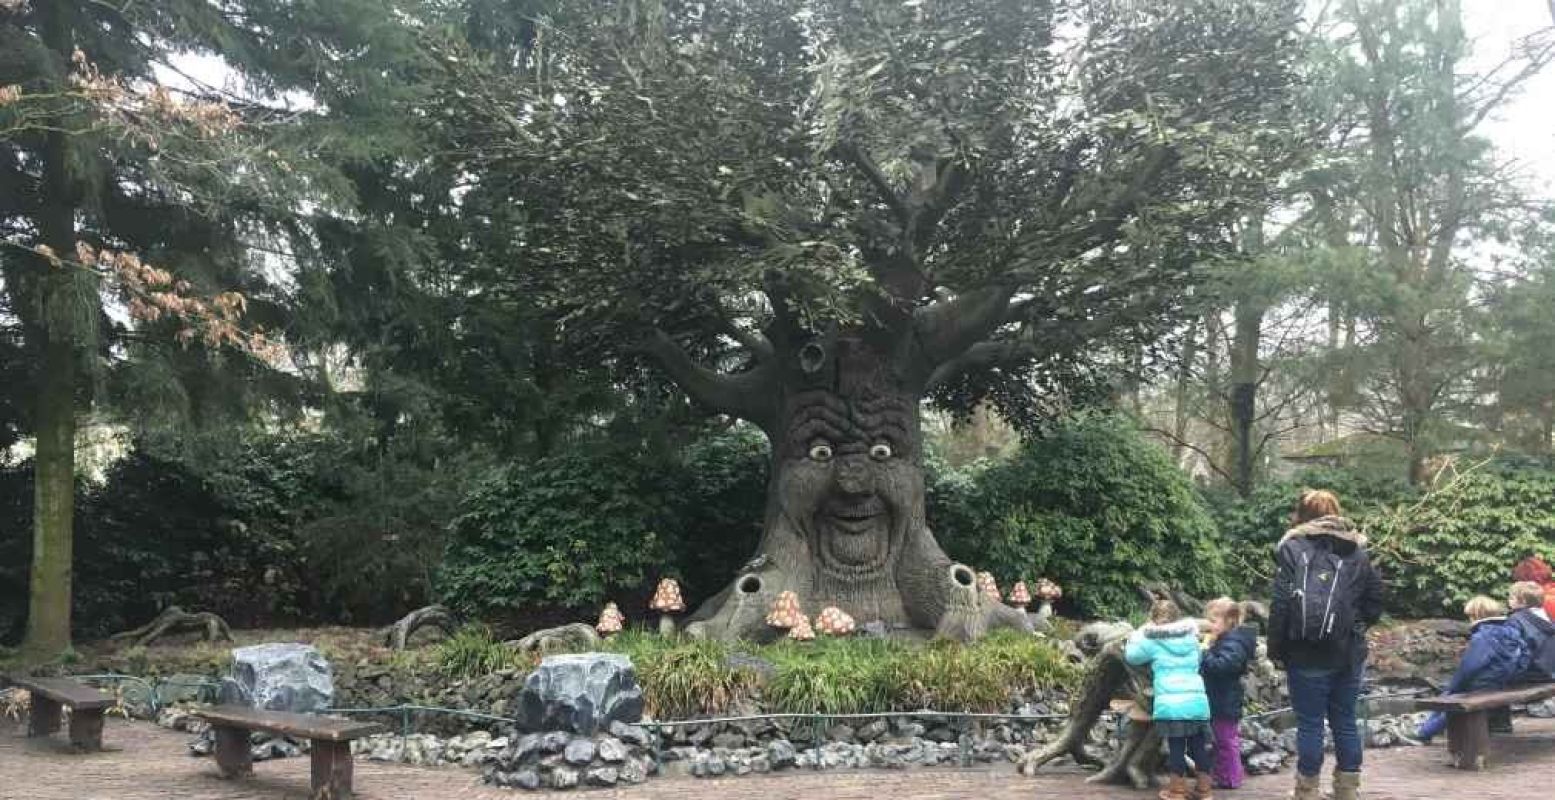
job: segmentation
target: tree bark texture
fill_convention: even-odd
[[[925,384],[923,361],[899,350],[912,344],[864,330],[856,335],[822,335],[792,350],[792,361],[777,364],[769,374],[778,377],[759,392],[773,402],[771,413],[763,416],[774,458],[763,534],[755,556],[727,587],[691,616],[688,634],[727,639],[770,639],[783,633],[766,625],[765,616],[780,592],[795,591],[805,613],[813,616],[826,607],[838,607],[861,624],[878,620],[890,630],[970,640],[997,626],[1030,630],[1025,613],[979,594],[973,568],[953,562],[941,549],[926,523],[919,406]]]
[[[65,312],[74,281],[69,269],[40,256],[32,324],[25,327],[41,358],[33,416],[36,437],[33,557],[31,562],[28,626],[22,650],[35,658],[58,655],[70,647],[71,619],[75,453],[75,398],[78,342],[73,326],[75,315]],[[70,164],[70,133],[58,130],[48,133],[43,154],[43,196],[38,217],[40,240],[62,258],[75,250],[75,181]],[[45,44],[65,62],[70,61],[74,38],[67,4],[44,4],[40,11]]]

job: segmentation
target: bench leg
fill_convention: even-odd
[[[312,800],[350,800],[353,796],[352,782],[353,778],[353,761],[349,741],[340,742],[314,739],[311,743],[312,775]]]
[[[32,737],[47,736],[59,731],[61,722],[61,705],[56,701],[43,697],[36,692],[31,695],[28,735]]]
[[[1459,769],[1475,771],[1483,770],[1486,764],[1489,747],[1488,714],[1484,711],[1450,713],[1448,721],[1448,747],[1451,758],[1450,765]]]
[[[102,733],[104,725],[104,710],[72,710],[69,725],[69,738],[72,745],[76,750],[84,752],[93,752],[102,750]]]
[[[252,775],[252,754],[249,742],[249,735],[246,729],[218,725],[213,727],[215,738],[215,754],[217,765],[225,778],[239,778]]]

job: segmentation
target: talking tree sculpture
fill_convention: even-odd
[[[763,526],[752,561],[688,619],[687,632],[718,637],[778,635],[763,619],[779,592],[793,590],[805,609],[838,608],[859,622],[969,639],[998,626],[1026,627],[1025,616],[978,591],[974,571],[946,556],[926,524],[919,407],[927,400],[963,410],[987,398],[1028,421],[1075,388],[1104,389],[1106,366],[1127,362],[1174,321],[1198,266],[1227,244],[1227,230],[1272,188],[1266,172],[1293,150],[1291,91],[1300,0],[1182,0],[1168,4],[1129,3],[1126,12],[1090,2],[1010,0],[727,0],[716,3],[602,0],[548,18],[546,47],[495,60],[452,53],[438,64],[452,78],[439,115],[473,187],[463,202],[516,257],[471,271],[471,279],[537,301],[555,320],[577,363],[656,364],[701,411],[748,420],[767,433],[774,461]]]

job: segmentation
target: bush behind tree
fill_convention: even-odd
[[[1065,606],[1080,614],[1124,616],[1139,609],[1137,586],[1143,581],[1163,581],[1195,595],[1211,596],[1227,589],[1222,541],[1212,519],[1187,476],[1173,464],[1165,451],[1142,435],[1133,423],[1118,415],[1090,411],[1056,423],[1042,435],[1029,438],[1011,460],[997,463],[981,462],[963,470],[935,469],[930,488],[930,522],[951,556],[996,575],[1004,589],[1016,579],[1055,578],[1065,589]]]

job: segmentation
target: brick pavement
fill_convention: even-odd
[[[983,800],[1032,800],[1038,798],[1153,800],[1154,794],[1087,786],[1081,774],[1060,768],[1035,779],[1020,778],[1010,766],[961,770],[790,772],[775,775],[714,780],[656,779],[639,788],[571,793],[528,793],[484,787],[473,771],[455,768],[420,768],[360,760],[356,767],[358,795],[363,800],[515,800],[532,797],[556,800],[561,797],[636,800],[877,800],[948,800],[955,797]],[[145,724],[110,720],[104,737],[111,752],[78,756],[61,752],[60,739],[26,740],[16,728],[0,725],[0,800],[301,800],[307,796],[309,763],[306,757],[258,763],[255,778],[234,782],[220,780],[210,759],[189,757],[184,747],[190,736]],[[1517,735],[1495,738],[1495,752],[1501,762],[1489,772],[1476,775],[1447,769],[1442,746],[1368,752],[1366,797],[1370,800],[1403,800],[1417,798],[1472,798],[1476,800],[1515,800],[1548,795],[1550,776],[1555,773],[1555,720],[1519,720]],[[1256,779],[1241,791],[1221,793],[1230,800],[1276,800],[1287,795],[1290,777],[1286,774]]]

